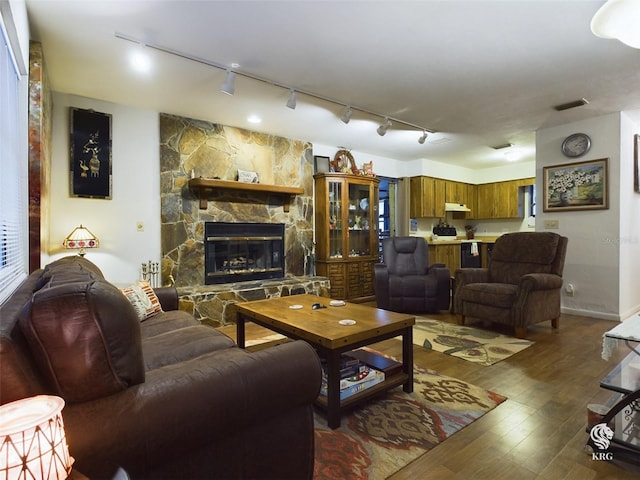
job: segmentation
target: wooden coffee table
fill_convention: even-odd
[[[328,426],[333,429],[338,428],[342,411],[401,384],[405,392],[413,392],[413,359],[412,328],[415,323],[415,317],[348,302],[343,306],[330,306],[330,298],[304,294],[249,302],[237,304],[237,343],[241,348],[245,348],[245,322],[250,321],[293,339],[305,340],[317,350],[320,356],[327,360],[327,397],[319,396],[315,404],[327,412]],[[402,371],[387,378],[382,382],[341,401],[339,384],[340,380],[339,369],[340,355],[345,352],[397,336],[402,336]],[[340,320],[356,320],[354,325],[341,325]],[[328,308],[312,309],[312,305],[318,303]]]

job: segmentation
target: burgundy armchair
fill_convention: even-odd
[[[424,238],[418,237],[393,237],[382,240],[383,252],[383,263],[375,265],[374,273],[375,277],[375,291],[378,308],[405,313],[416,313],[435,312],[448,309],[450,302],[450,271],[442,264],[428,265],[428,247]]]
[[[562,278],[568,239],[552,232],[517,232],[503,235],[496,240],[488,268],[467,268],[456,270],[455,275],[454,310],[459,324],[464,324],[466,317],[473,317],[513,326],[517,337],[524,339],[528,325],[550,320],[554,329],[559,327]]]

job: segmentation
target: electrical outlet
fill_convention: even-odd
[[[575,294],[575,290],[574,285],[569,283],[570,284],[566,284],[565,289],[565,293],[568,295],[566,296],[573,297]]]
[[[139,232],[144,232],[144,223],[141,221],[137,221],[136,224],[136,230]]]
[[[544,228],[549,229],[558,229],[559,227],[559,220],[544,220]]]

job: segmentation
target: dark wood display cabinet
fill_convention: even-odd
[[[314,174],[315,191],[316,263],[316,274],[330,278],[332,298],[356,301],[369,301],[375,299],[374,284],[374,264],[379,261],[378,234],[378,220],[379,178],[339,173]]]

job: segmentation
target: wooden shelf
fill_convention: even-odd
[[[386,379],[382,382],[369,387],[355,394],[340,401],[340,408],[343,409],[349,408],[373,397],[377,395],[385,392],[391,389],[404,384],[409,378],[408,374],[402,373],[397,373]],[[320,408],[327,411],[328,405],[327,395],[319,395],[316,399],[315,404]]]
[[[188,184],[189,188],[197,192],[199,197],[199,209],[206,209],[208,201],[207,192],[217,189],[222,190],[232,190],[250,192],[258,192],[282,195],[285,197],[283,201],[283,208],[284,212],[289,212],[289,204],[293,196],[304,193],[304,189],[300,187],[293,187],[255,183],[247,183],[243,182],[204,178],[200,177],[189,180]]]

